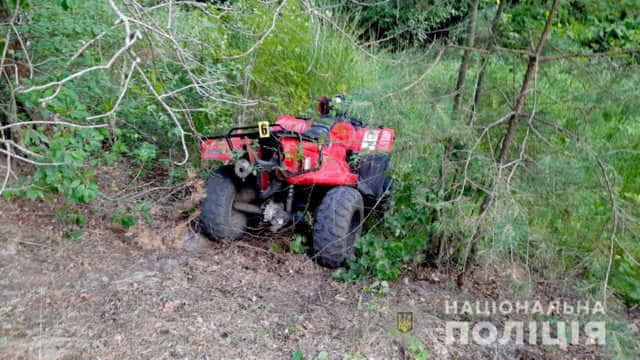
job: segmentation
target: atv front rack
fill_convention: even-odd
[[[228,145],[230,149],[232,148],[231,137],[244,137],[252,139],[259,139],[259,133],[257,130],[259,126],[253,126],[249,126],[235,127],[229,130],[226,135],[208,136],[204,138],[207,140],[222,139],[222,138],[226,139]],[[250,130],[253,129],[257,131],[252,132],[248,132],[236,133],[237,131],[244,130]],[[277,124],[269,124],[270,131],[274,127],[281,127]]]

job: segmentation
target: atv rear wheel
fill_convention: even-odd
[[[215,172],[209,179],[206,184],[207,197],[201,202],[200,207],[201,210],[200,221],[203,232],[209,237],[215,240],[220,240],[224,238],[239,239],[242,237],[246,229],[248,220],[247,215],[232,208],[234,201],[249,202],[253,201],[255,197],[255,192],[250,188],[246,188],[238,189],[231,176],[225,171],[221,169]]]
[[[360,192],[353,188],[343,186],[332,189],[324,197],[316,212],[313,241],[317,262],[330,268],[336,268],[342,265],[346,259],[354,253],[355,241],[360,237],[364,215],[364,204]]]

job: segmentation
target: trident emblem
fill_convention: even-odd
[[[398,312],[397,315],[397,329],[403,333],[407,333],[413,329],[413,312]]]

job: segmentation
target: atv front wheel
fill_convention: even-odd
[[[353,188],[343,186],[334,188],[327,193],[320,204],[316,213],[313,241],[317,262],[330,268],[336,268],[342,265],[346,259],[354,253],[355,241],[360,237],[364,215],[364,204],[360,192]]]
[[[249,188],[238,189],[231,176],[230,176],[222,169],[215,172],[207,182],[206,187],[207,197],[201,202],[200,207],[201,211],[200,220],[203,232],[209,237],[215,240],[220,240],[224,238],[239,239],[242,237],[246,229],[248,220],[247,215],[232,208],[234,201],[249,202],[253,201],[255,197],[255,192]]]

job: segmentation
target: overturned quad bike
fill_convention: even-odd
[[[361,121],[333,111],[333,103],[344,102],[342,95],[333,99],[323,96],[319,102],[319,116],[314,118],[279,116],[275,124],[261,122],[256,126],[236,127],[224,135],[210,137],[201,143],[201,159],[222,161],[225,165],[216,170],[206,184],[207,197],[201,203],[200,224],[204,233],[212,239],[240,239],[249,228],[267,225],[273,233],[288,226],[303,225],[312,230],[315,259],[322,265],[333,268],[341,266],[354,251],[354,245],[361,233],[363,223],[370,211],[382,204],[392,184],[390,175],[391,163],[390,154],[394,139],[394,131],[386,127],[367,127]]]

